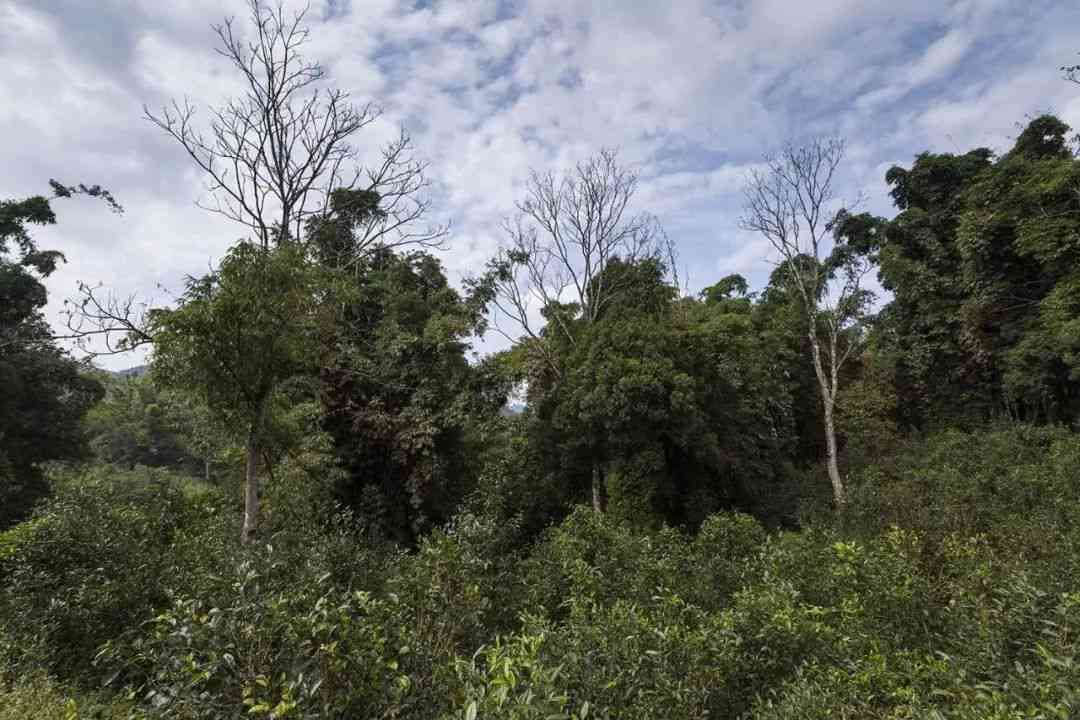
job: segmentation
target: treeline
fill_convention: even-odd
[[[889,219],[837,209],[845,146],[835,138],[784,147],[748,178],[743,225],[765,236],[782,260],[761,290],[733,273],[692,294],[677,277],[677,256],[658,219],[634,205],[638,178],[608,150],[558,174],[532,174],[506,227],[505,247],[458,290],[432,252],[447,241],[445,226],[427,224],[426,171],[404,134],[385,149],[382,165],[354,175],[356,137],[379,113],[336,92],[312,94],[324,71],[297,53],[306,36],[301,20],[253,0],[250,43],[229,22],[217,29],[223,52],[249,84],[247,93],[216,111],[208,134],[199,134],[185,102],[148,117],[184,148],[217,190],[213,207],[249,230],[208,275],[190,278],[176,306],[144,314],[84,284],[59,337],[43,318],[44,280],[64,258],[35,244],[31,226],[55,223],[54,206],[82,194],[121,208],[101,187],[52,185],[53,195],[0,202],[0,691],[0,717],[323,718],[1071,717],[1080,705],[1078,416],[1080,359],[1080,160],[1070,128],[1052,115],[1031,119],[1006,153],[922,154],[885,175],[898,214]],[[73,360],[58,344],[72,339],[92,354],[148,346],[152,360],[146,377],[115,377]],[[511,349],[475,359],[469,344],[481,333],[503,333]],[[874,299],[864,279],[875,272],[889,297]],[[521,413],[506,412],[508,397],[524,401]]]

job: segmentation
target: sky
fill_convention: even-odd
[[[325,66],[330,84],[350,93],[356,103],[376,102],[384,113],[354,140],[371,157],[404,126],[430,167],[433,221],[452,223],[448,247],[438,255],[454,282],[479,271],[504,240],[500,221],[512,213],[531,169],[558,172],[608,146],[640,176],[635,209],[655,213],[676,245],[691,290],[699,289],[730,273],[741,273],[760,289],[771,269],[767,242],[739,229],[743,182],[764,153],[784,142],[839,135],[848,141],[839,187],[843,197],[865,196],[864,210],[892,215],[883,175],[894,164],[908,165],[919,151],[962,152],[977,147],[1006,150],[1026,118],[1052,111],[1080,129],[1080,87],[1063,80],[1059,67],[1080,61],[1080,1],[1062,0],[311,0],[306,17],[312,33],[305,54]],[[143,117],[143,109],[186,97],[204,108],[239,92],[238,78],[216,52],[212,24],[245,13],[245,0],[0,0],[0,198],[16,198],[48,192],[48,180],[105,185],[126,209],[121,216],[86,198],[58,201],[58,225],[35,232],[40,247],[61,250],[69,262],[48,279],[48,318],[57,323],[63,299],[74,296],[79,280],[164,305],[181,290],[185,276],[206,273],[245,229],[196,207],[205,183],[178,146]],[[141,355],[101,358],[98,364],[115,369],[140,363]],[[477,343],[480,352],[498,348],[501,340],[493,335]]]

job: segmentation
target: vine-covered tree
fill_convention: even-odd
[[[996,160],[988,149],[977,149],[962,155],[921,153],[909,169],[893,167],[886,176],[900,212],[891,222],[880,221],[880,279],[894,297],[880,315],[878,347],[894,368],[899,415],[904,425],[924,428],[945,425],[971,425],[995,418],[1058,422],[1072,420],[1080,413],[1077,317],[1080,281],[1075,272],[1080,253],[1075,239],[1080,231],[1080,164],[1069,145],[1070,128],[1052,115],[1032,119],[1009,151]]]

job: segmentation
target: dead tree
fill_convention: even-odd
[[[835,184],[837,171],[844,157],[845,145],[842,139],[823,139],[800,146],[787,144],[778,153],[765,157],[764,169],[751,171],[745,190],[744,213],[740,224],[743,228],[763,235],[779,255],[781,269],[788,288],[801,307],[809,344],[812,364],[820,391],[827,452],[827,467],[836,506],[841,509],[846,503],[845,483],[839,472],[835,414],[842,367],[856,353],[861,337],[859,330],[871,295],[859,286],[871,266],[865,257],[839,247],[827,255],[825,247],[833,233],[835,221],[839,214]]]
[[[511,320],[530,339],[540,338],[536,316],[537,310],[561,304],[575,304],[578,319],[590,324],[627,289],[604,271],[615,258],[629,263],[652,257],[671,262],[672,249],[657,219],[648,213],[630,213],[630,206],[638,185],[636,173],[619,165],[615,150],[605,149],[564,175],[531,173],[523,200],[517,204],[518,215],[503,222],[508,241],[499,254],[507,271],[499,284],[494,304],[501,315]],[[571,345],[576,340],[573,331],[556,317],[547,332],[560,332]],[[516,339],[500,330],[511,341]]]
[[[512,342],[527,341],[556,378],[562,370],[546,338],[556,334],[568,345],[576,344],[577,336],[571,325],[592,324],[629,289],[621,274],[605,272],[613,261],[634,262],[647,259],[662,260],[675,268],[673,249],[656,218],[648,213],[633,213],[631,205],[639,182],[635,173],[619,164],[616,152],[607,148],[563,175],[531,173],[523,200],[517,204],[518,214],[504,223],[507,241],[496,262],[501,269],[493,302],[496,311],[493,328]],[[603,472],[596,459],[592,471],[592,498],[594,509],[603,511]],[[499,318],[509,319],[522,334],[515,336],[499,328]]]
[[[207,178],[208,201],[199,201],[199,206],[246,226],[264,248],[281,239],[301,240],[307,222],[327,211],[331,191],[344,188],[374,191],[381,199],[381,211],[364,230],[365,248],[378,243],[389,245],[439,246],[447,233],[446,226],[415,227],[428,210],[426,164],[413,158],[411,140],[404,131],[383,150],[381,159],[374,168],[362,169],[359,152],[352,142],[358,132],[381,117],[381,109],[374,104],[354,105],[346,91],[324,88],[325,70],[319,63],[306,60],[300,52],[310,36],[304,22],[305,10],[288,14],[281,3],[271,6],[262,0],[249,0],[250,38],[241,34],[233,18],[213,27],[221,44],[217,50],[240,75],[245,89],[240,96],[208,110],[208,127],[202,127],[197,120],[197,107],[188,100],[174,101],[156,113],[144,106],[144,116],[174,139]]]

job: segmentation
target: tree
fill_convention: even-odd
[[[745,189],[745,204],[741,227],[764,236],[780,256],[780,268],[785,282],[800,304],[810,348],[811,361],[819,387],[826,444],[827,467],[836,506],[841,509],[846,501],[845,485],[839,471],[835,420],[836,402],[840,389],[841,371],[852,356],[857,357],[862,324],[871,298],[870,293],[861,287],[861,281],[870,268],[868,257],[839,241],[827,256],[826,244],[845,216],[835,213],[832,206],[836,200],[835,177],[844,155],[844,141],[837,139],[826,139],[799,146],[787,144],[778,153],[766,156],[764,169],[752,171]]]
[[[337,490],[340,498],[383,531],[401,542],[412,543],[430,524],[447,521],[471,485],[467,441],[473,427],[494,416],[505,402],[506,388],[467,361],[468,337],[484,330],[486,304],[491,292],[490,279],[471,283],[464,297],[451,287],[437,259],[422,251],[403,253],[388,245],[370,246],[366,229],[383,211],[379,196],[370,190],[334,190],[328,212],[308,223],[306,243],[312,261],[333,274],[339,284],[335,322],[323,339],[324,361],[319,376],[324,428],[329,432],[345,475]]]
[[[128,468],[140,465],[190,471],[199,466],[204,456],[191,454],[180,434],[180,417],[174,400],[154,385],[149,377],[110,377],[102,372],[102,382],[106,390],[104,398],[86,415],[85,426],[91,447],[100,460]]]
[[[671,256],[671,248],[656,218],[646,213],[631,214],[631,204],[637,188],[637,174],[619,164],[614,150],[603,150],[562,176],[532,172],[516,217],[504,223],[509,243],[493,263],[497,280],[495,287],[496,330],[516,343],[522,343],[543,361],[545,371],[557,378],[562,374],[560,353],[576,345],[580,329],[593,325],[605,310],[625,296],[631,287],[629,275],[606,272],[614,261],[630,263]],[[597,461],[592,468],[592,503],[598,512],[604,509],[602,468]],[[499,317],[509,318],[524,335],[513,338],[498,326]],[[537,313],[546,321],[542,328],[536,319]]]
[[[909,168],[894,167],[885,175],[899,213],[890,221],[875,219],[881,284],[892,293],[892,301],[880,312],[875,333],[880,356],[890,362],[899,401],[897,413],[904,425],[924,429],[946,426],[970,426],[1001,418],[1038,422],[1068,422],[1080,415],[1080,394],[1075,317],[1080,304],[1076,268],[1080,250],[1075,239],[1080,231],[1080,166],[1069,144],[1070,128],[1054,116],[1035,117],[1019,134],[1013,148],[996,159],[988,149],[976,149],[960,155],[921,153]]]
[[[28,230],[30,225],[50,225],[56,223],[52,200],[79,194],[102,198],[115,212],[122,210],[109,193],[97,186],[64,186],[52,180],[53,197],[36,196],[16,201],[0,201],[0,386],[4,387],[0,395],[0,529],[23,518],[36,500],[47,492],[39,467],[44,461],[79,458],[86,449],[81,424],[82,415],[102,396],[103,388],[59,348],[41,312],[48,298],[43,282],[64,259],[61,252],[39,249]]]
[[[245,39],[231,18],[214,28],[221,43],[218,51],[242,77],[245,92],[211,111],[208,130],[196,125],[196,106],[178,101],[156,113],[145,110],[146,117],[175,140],[206,176],[212,202],[201,206],[244,225],[255,237],[235,245],[217,271],[191,281],[176,310],[150,310],[144,318],[133,312],[133,303],[100,298],[90,286],[82,285],[73,325],[76,336],[123,334],[125,339],[107,350],[124,351],[141,342],[153,343],[157,376],[167,384],[199,394],[220,421],[242,429],[246,451],[244,542],[250,541],[258,525],[260,457],[266,449],[266,415],[275,390],[293,374],[310,370],[310,360],[322,347],[315,320],[319,303],[334,306],[332,282],[312,261],[304,242],[308,227],[345,218],[355,235],[352,258],[336,258],[338,270],[378,247],[438,246],[447,231],[442,225],[418,230],[417,223],[427,211],[425,165],[411,157],[411,141],[405,133],[385,148],[377,166],[362,171],[353,136],[380,116],[376,106],[355,107],[343,91],[324,88],[325,70],[300,54],[310,31],[303,25],[305,10],[289,15],[282,5],[249,0],[251,38]]]
[[[377,523],[389,536],[406,543],[414,543],[423,530],[448,520],[471,487],[469,433],[474,426],[495,415],[505,401],[505,388],[493,387],[481,367],[471,366],[467,359],[468,341],[483,317],[450,285],[436,259],[425,253],[398,254],[385,248],[368,256],[349,277],[341,320],[334,328],[320,380],[324,417],[323,424],[333,437],[335,453],[347,475],[338,489],[340,498],[356,510],[377,510]]]
[[[267,421],[271,400],[283,382],[298,375],[311,373],[320,351],[327,285],[318,268],[310,263],[298,245],[287,242],[268,249],[254,243],[240,243],[231,250],[214,273],[190,281],[177,309],[152,311],[149,320],[149,332],[154,339],[153,374],[164,385],[194,394],[211,409],[218,423],[232,430],[245,445],[244,516],[240,539],[246,543],[252,540],[259,524],[260,466],[264,461]]]
[[[893,299],[879,314],[876,332],[879,338],[879,354],[894,365],[896,391],[901,400],[897,413],[903,426],[921,428],[939,423],[962,424],[989,415],[993,398],[988,368],[963,347],[963,311],[965,289],[957,273],[963,261],[955,236],[965,204],[964,193],[973,180],[992,166],[992,153],[984,148],[958,155],[921,153],[910,168],[892,167],[884,179],[892,188],[890,193],[899,212],[878,234],[879,281]]]

